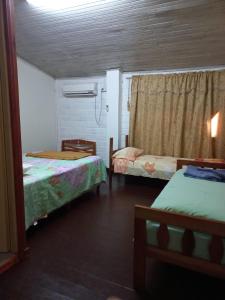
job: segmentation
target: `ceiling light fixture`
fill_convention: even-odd
[[[77,6],[89,4],[97,1],[95,0],[25,0],[31,5],[37,7],[49,9],[56,10],[69,8]]]

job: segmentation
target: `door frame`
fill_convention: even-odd
[[[18,82],[16,49],[15,32],[15,25],[14,4],[13,0],[1,0],[2,4],[4,21],[4,26],[6,57],[7,74],[9,95],[9,103],[10,125],[11,129],[10,130],[12,149],[12,161],[14,177],[14,184],[15,204],[14,202],[16,220],[14,220],[16,225],[16,252],[14,255],[13,262],[20,260],[24,258],[26,245],[25,228],[24,198],[23,181],[22,155],[21,140],[20,121],[19,98]],[[8,261],[7,265],[11,266],[11,264]],[[2,269],[7,268],[4,265]],[[15,261],[15,254],[17,258]]]

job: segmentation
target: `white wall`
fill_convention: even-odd
[[[105,107],[106,103],[106,93],[101,93],[101,89],[105,89],[106,79],[105,77],[92,77],[88,78],[78,78],[62,79],[56,80],[57,102],[58,131],[58,149],[60,149],[62,139],[84,139],[96,141],[97,145],[97,155],[101,156],[107,165],[108,158],[107,151],[107,139],[106,134],[107,132],[106,111]],[[98,94],[96,98],[96,108],[97,120],[99,115],[100,110],[101,96],[102,94],[102,111],[100,125],[97,124],[95,118],[95,97],[83,98],[64,98],[62,93],[62,89],[64,85],[77,85],[81,83],[98,83]]]
[[[121,73],[119,69],[113,69],[106,72],[107,90],[107,95],[106,93],[107,99],[108,110],[107,113],[107,130],[108,150],[109,153],[109,139],[112,137],[114,140],[114,144],[113,142],[114,149],[118,149],[119,135],[120,117],[120,113],[121,91]]]
[[[19,86],[20,106],[21,124],[22,144],[23,152],[45,150],[52,150],[56,149],[57,142],[56,125],[56,111],[55,88],[55,80],[51,77],[20,58],[17,59],[18,69]]]

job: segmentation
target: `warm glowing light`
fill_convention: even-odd
[[[96,0],[27,0],[28,3],[32,5],[37,7],[56,10],[69,8],[82,5],[90,4],[94,2],[96,2]]]
[[[211,137],[214,138],[217,136],[218,127],[219,117],[219,112],[217,112],[213,117],[211,120]]]

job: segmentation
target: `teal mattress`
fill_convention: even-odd
[[[151,207],[153,208],[165,210],[171,212],[185,214],[198,217],[202,217],[213,220],[225,221],[225,183],[215,182],[204,180],[190,178],[183,175],[183,170],[178,170],[164,189],[156,199]],[[194,232],[195,242],[195,248],[193,254],[193,256],[204,259],[209,260],[208,247],[211,237],[210,235],[199,232]],[[168,226],[170,237],[168,249],[177,252],[181,252],[181,244],[184,229],[173,226]],[[154,222],[148,221],[147,224],[147,241],[149,245],[157,246],[157,231],[159,227],[159,224]],[[225,253],[221,263],[225,265]],[[224,240],[224,250],[225,248],[225,238]]]

